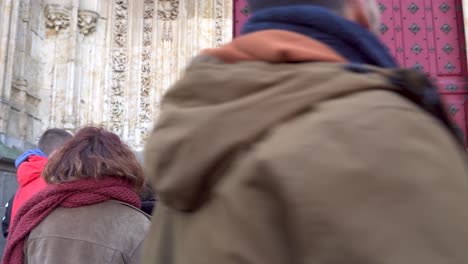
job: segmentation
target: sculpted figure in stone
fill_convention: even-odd
[[[85,35],[88,35],[96,31],[96,28],[97,22],[100,17],[99,13],[93,11],[87,10],[80,10],[78,13],[78,27],[80,28],[80,32]]]
[[[158,15],[161,20],[163,20],[168,21],[168,20],[172,21],[176,19],[177,19],[179,12],[179,0],[160,0],[159,2],[158,11]]]
[[[54,29],[57,33],[60,29],[64,29],[66,28],[70,25],[71,13],[69,9],[68,11],[65,7],[58,5],[54,4],[50,4],[45,7],[44,13],[46,18],[46,27]]]

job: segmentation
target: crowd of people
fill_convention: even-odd
[[[141,193],[148,196],[142,169],[131,149],[121,141],[118,136],[102,128],[92,127],[84,127],[74,136],[61,129],[47,130],[40,139],[38,149],[27,152],[17,159],[19,188],[13,199],[8,230],[7,235],[8,241],[2,263],[139,263],[142,243],[150,223],[150,215],[142,211]],[[23,176],[22,171],[28,171]]]
[[[375,0],[248,0],[253,13],[244,27],[242,36],[220,48],[204,50],[188,67],[183,77],[165,95],[160,116],[146,146],[144,168],[137,160],[131,149],[115,134],[103,128],[90,126],[82,128],[73,135],[62,129],[50,129],[43,134],[36,149],[27,151],[16,160],[19,189],[10,201],[2,227],[8,241],[1,264],[116,263],[177,264],[228,263],[381,264],[468,264],[468,169],[463,145],[452,128],[436,89],[426,76],[414,71],[400,68],[373,32],[379,24],[379,14]]]

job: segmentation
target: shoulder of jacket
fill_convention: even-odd
[[[151,216],[147,214],[140,209],[132,205],[116,200],[111,200],[108,202],[115,203],[116,203],[127,207],[138,213],[142,214],[143,216],[149,220],[151,217]]]
[[[425,128],[432,130],[438,125],[435,119],[408,100],[392,92],[383,90],[375,90],[354,94],[345,97],[335,98],[321,102],[319,106],[275,127],[270,133],[259,142],[255,154],[266,160],[274,159],[293,158],[297,155],[302,155],[308,152],[315,153],[313,149],[307,149],[304,144],[317,145],[329,150],[346,145],[353,145],[355,139],[361,139],[370,134],[375,135],[383,135],[390,136],[386,140],[402,137],[409,137],[402,126],[410,126],[416,128]]]
[[[219,58],[212,55],[204,54],[200,55],[199,55],[193,58],[189,66],[190,67],[199,64],[223,64],[224,62],[223,60]]]

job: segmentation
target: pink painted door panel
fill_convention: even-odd
[[[247,0],[234,0],[234,36],[236,36],[240,35],[240,33],[242,26],[246,21],[250,13],[249,6],[248,8]]]
[[[382,23],[379,28],[381,40],[389,47],[390,51],[400,64],[405,67],[417,69],[429,75],[437,82],[441,96],[446,103],[450,115],[458,132],[467,141],[467,129],[468,125],[466,121],[468,106],[466,102],[468,98],[468,80],[465,41],[463,27],[463,18],[461,0],[378,0],[379,6],[382,16]],[[248,18],[249,10],[246,0],[234,0],[234,15],[235,23],[234,36],[239,35],[242,26]]]
[[[463,26],[463,18],[461,0],[379,0],[379,7],[382,14],[382,23],[379,29],[382,40],[386,43],[395,57],[402,66],[421,70],[432,77],[438,84],[440,93],[447,106],[447,110],[454,122],[455,128],[466,141],[466,135],[467,127],[465,107],[466,97],[468,90],[466,53]]]

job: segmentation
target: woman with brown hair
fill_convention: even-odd
[[[49,185],[30,199],[20,208],[12,226],[2,263],[6,264],[39,263],[43,264],[68,263],[139,263],[141,245],[150,224],[149,217],[138,209],[141,205],[137,193],[143,185],[144,180],[142,170],[133,153],[116,135],[101,128],[87,127],[82,129],[49,160],[42,175]]]

